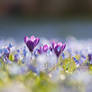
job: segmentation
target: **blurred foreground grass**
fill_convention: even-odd
[[[41,72],[39,76],[32,72],[31,71],[25,74],[21,75],[11,75],[7,72],[3,71],[0,71],[0,92],[68,92],[66,91],[71,92],[90,92],[91,84],[92,86],[91,79],[92,79],[90,74],[89,74],[85,72],[76,72],[73,74],[66,73],[62,72],[59,77],[57,81],[53,80],[53,77],[49,75],[45,75],[47,74]],[[56,76],[58,76],[57,74]],[[89,91],[86,91],[87,90]]]

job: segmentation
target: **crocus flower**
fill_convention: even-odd
[[[35,38],[34,36],[31,36],[31,38],[28,38],[27,35],[24,39],[24,41],[29,49],[31,53],[32,52],[33,52],[34,49],[38,44],[40,40],[39,38]]]
[[[90,63],[91,65],[92,63],[92,54],[88,54],[88,60]]]
[[[47,52],[49,48],[47,44],[44,45],[39,47],[41,48],[39,50],[38,48],[38,53],[41,54],[44,52]]]
[[[52,43],[52,47],[57,57],[61,56],[60,55],[64,50],[66,46],[66,44],[62,44],[62,42],[56,43],[54,40]]]
[[[92,59],[92,54],[88,54],[88,60],[91,61]]]
[[[44,45],[43,47],[43,51],[46,52],[47,52],[48,48],[48,45]]]

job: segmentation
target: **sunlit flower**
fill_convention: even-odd
[[[44,45],[39,47],[41,48],[38,49],[38,53],[41,54],[44,52],[47,52],[49,48],[47,44]]]
[[[52,43],[52,48],[53,48],[55,53],[58,58],[60,55],[64,50],[66,46],[66,44],[61,43],[63,42],[56,43],[54,40]]]
[[[34,36],[31,36],[31,38],[28,38],[27,35],[24,39],[24,41],[29,49],[31,53],[32,52],[33,52],[34,49],[38,44],[40,40],[39,38],[35,38]]]

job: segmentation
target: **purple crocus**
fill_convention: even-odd
[[[88,54],[88,60],[91,65],[92,63],[92,54]]]
[[[32,36],[29,38],[26,36],[24,39],[24,41],[26,44],[30,51],[31,52],[33,52],[34,49],[38,44],[40,40],[39,38],[34,38],[36,37]]]
[[[92,54],[88,54],[88,60],[91,61],[92,59]]]
[[[47,52],[49,48],[47,44],[44,45],[39,47],[41,48],[39,50],[38,48],[38,53],[41,54],[44,52]]]
[[[54,51],[57,57],[61,56],[60,55],[64,50],[66,46],[66,44],[62,44],[62,42],[56,43],[54,40],[52,43],[52,48]]]

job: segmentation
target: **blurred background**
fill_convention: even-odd
[[[91,33],[92,35],[92,0],[0,0],[0,39],[14,38],[15,40],[22,41],[24,36],[27,35],[32,35],[50,38],[60,38],[64,39],[69,36],[73,36],[77,38],[78,39],[85,39],[92,38]]]

